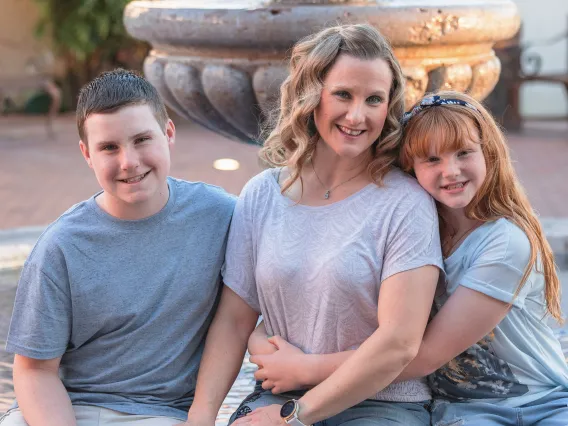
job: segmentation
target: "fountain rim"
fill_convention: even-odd
[[[267,4],[263,7],[224,8],[211,6],[207,8],[190,7],[187,2],[175,1],[157,1],[137,0],[128,4],[124,13],[125,26],[133,37],[163,46],[230,47],[265,49],[287,49],[299,39],[332,23],[367,22],[379,28],[395,47],[417,47],[433,45],[450,45],[486,43],[510,39],[520,28],[520,18],[517,7],[511,0],[498,0],[483,2],[476,0],[467,0],[462,3],[445,6],[433,4],[412,5],[408,2],[394,1],[379,6],[362,4],[302,5]],[[320,8],[317,13],[313,13],[315,8]]]

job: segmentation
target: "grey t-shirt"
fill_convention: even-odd
[[[224,282],[255,310],[263,315],[268,333],[281,336],[307,353],[334,353],[358,348],[378,327],[378,298],[382,281],[397,273],[427,265],[442,266],[437,214],[433,200],[418,184],[416,180],[396,169],[386,175],[383,188],[372,183],[344,200],[320,207],[298,205],[282,194],[277,181],[277,169],[263,172],[252,179],[243,190],[235,208],[227,249]],[[376,399],[394,401],[422,401],[431,397],[424,379],[392,384],[377,395]]]
[[[24,266],[17,291],[13,315],[6,347],[7,351],[36,359],[50,359],[62,356],[60,375],[73,403],[100,406],[126,413],[185,418],[193,398],[197,372],[205,337],[218,297],[228,229],[236,200],[218,187],[168,178],[170,195],[166,206],[154,216],[136,221],[119,220],[102,211],[93,197],[72,207],[44,231]]]

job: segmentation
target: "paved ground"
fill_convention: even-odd
[[[57,139],[49,140],[46,135],[43,120],[38,118],[16,117],[0,117],[0,201],[0,229],[48,224],[73,204],[88,197],[98,190],[98,185],[92,173],[83,160],[77,145],[78,139],[73,116],[65,116],[58,119],[55,124]],[[568,169],[565,162],[568,157],[568,123],[562,122],[534,123],[521,135],[510,135],[509,140],[518,173],[536,210],[544,217],[568,217]],[[172,175],[189,180],[200,180],[222,186],[230,192],[237,194],[248,179],[260,171],[254,146],[236,143],[187,122],[180,122],[175,150],[172,156]],[[216,158],[232,157],[241,163],[241,169],[233,172],[223,172],[213,169],[212,164]]]
[[[20,227],[41,226],[50,223],[71,205],[88,197],[99,189],[90,170],[83,161],[78,148],[75,126],[72,115],[57,119],[55,126],[58,137],[53,140],[47,139],[42,119],[22,117],[0,118],[0,231]],[[565,162],[568,157],[568,123],[533,123],[520,135],[509,135],[509,142],[517,171],[535,208],[554,232],[562,236],[568,235],[554,218],[568,217],[568,169]],[[189,123],[179,122],[175,152],[172,157],[172,175],[189,180],[200,180],[221,186],[230,192],[237,194],[248,179],[260,171],[256,155],[257,147],[235,143]],[[0,264],[0,413],[10,405],[14,397],[11,376],[12,357],[3,351],[19,270],[3,270]],[[245,362],[238,379],[220,413],[218,425],[225,425],[228,417],[252,387],[251,365]],[[215,159],[225,157],[237,159],[242,167],[236,172],[223,172],[213,169],[212,164]],[[564,312],[568,312],[568,272],[564,271],[560,276],[565,289]],[[568,327],[558,331],[568,352]],[[564,259],[568,250],[568,246],[560,249],[559,255]],[[23,245],[22,252],[29,249]]]
[[[94,175],[82,158],[78,145],[78,138],[73,116],[66,116],[58,119],[55,125],[57,139],[49,140],[46,135],[43,120],[23,117],[9,118],[0,118],[0,201],[0,229],[49,224],[73,204],[87,198],[99,189]],[[257,147],[233,142],[186,122],[179,125],[175,148],[172,154],[172,175],[183,179],[203,181],[221,186],[230,192],[238,194],[246,181],[261,170],[257,160]],[[226,172],[215,170],[212,166],[214,160],[226,157],[237,159],[242,166],[238,171]]]

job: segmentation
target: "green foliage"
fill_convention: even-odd
[[[133,45],[134,41],[127,35],[123,23],[123,11],[129,0],[35,0],[39,5],[41,17],[37,27],[37,35],[41,36],[50,31],[55,45],[60,54],[73,56],[79,62],[85,61],[92,55],[98,52],[103,52],[109,55],[116,53],[119,49],[129,45]]]
[[[66,64],[66,77],[59,83],[63,86],[65,102],[74,108],[79,88],[101,72],[118,67],[140,70],[149,48],[146,43],[135,40],[128,35],[123,24],[123,11],[130,0],[35,0],[39,7],[40,19],[36,28],[36,36],[41,37],[50,34],[54,49],[60,59]]]

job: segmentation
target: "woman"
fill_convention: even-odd
[[[400,118],[403,112],[403,76],[391,48],[377,30],[367,25],[349,25],[329,28],[296,43],[290,62],[290,75],[281,87],[281,105],[278,120],[262,151],[263,158],[274,167],[253,178],[244,188],[235,210],[228,243],[224,279],[225,286],[218,310],[208,335],[193,406],[189,413],[189,424],[210,424],[238,372],[249,337],[261,313],[269,333],[280,335],[307,353],[331,353],[355,349],[354,355],[322,383],[304,394],[275,396],[269,391],[257,391],[241,406],[235,424],[312,424],[327,418],[326,424],[373,424],[428,425],[430,418],[425,406],[431,396],[424,380],[412,380],[388,386],[417,353],[428,318],[441,265],[441,254],[435,205],[426,192],[410,177],[394,167],[401,137]],[[253,415],[241,416],[261,406]]]

